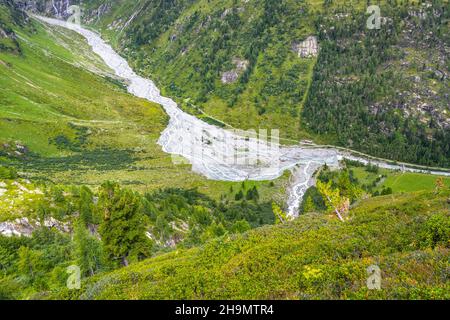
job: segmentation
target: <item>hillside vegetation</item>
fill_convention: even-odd
[[[217,237],[245,232],[253,228],[275,223],[270,204],[259,201],[257,188],[239,189],[245,195],[243,199],[228,198],[218,202],[194,190],[166,189],[144,194],[137,193],[110,182],[104,183],[97,192],[85,186],[80,187],[35,183],[17,177],[12,171],[5,180],[6,171],[2,169],[0,183],[0,299],[29,298],[38,293],[59,290],[66,286],[67,277],[66,268],[72,265],[80,266],[83,277],[89,277],[125,266],[155,255],[178,249],[195,247]]]
[[[0,299],[278,299],[448,299],[448,268],[450,224],[450,181],[439,177],[432,186],[422,186],[430,190],[405,194],[383,182],[394,175],[371,166],[365,167],[349,162],[344,170],[332,171],[325,167],[317,175],[317,187],[310,188],[301,207],[302,215],[292,222],[280,221],[277,206],[260,200],[258,189],[244,183],[239,190],[231,190],[216,201],[194,190],[168,189],[142,194],[121,187],[116,183],[106,182],[98,189],[31,182],[20,178],[15,170],[2,168],[0,172],[0,229],[13,231],[7,236],[0,235]],[[339,203],[348,201],[346,208],[340,209],[344,220],[339,220],[322,192],[321,183],[330,183],[331,188],[338,191]],[[382,271],[382,291],[368,290],[366,267],[378,265]],[[67,290],[67,268],[74,265],[80,267],[82,278],[82,290]],[[421,178],[426,185],[428,175]]]
[[[288,224],[266,227],[236,236],[225,236],[198,248],[187,250],[179,250],[150,259],[123,269],[95,277],[83,283],[81,292],[63,291],[51,297],[57,298],[104,299],[375,299],[379,298],[396,299],[449,299],[448,267],[450,224],[449,190],[439,195],[432,193],[417,193],[394,196],[379,197],[364,201],[352,210],[344,223],[340,222],[333,216],[315,213],[307,214]],[[366,268],[374,264],[379,265],[382,273],[382,290],[368,290],[366,284],[368,276]]]

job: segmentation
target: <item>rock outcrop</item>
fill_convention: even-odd
[[[221,80],[223,84],[230,84],[236,82],[240,75],[247,69],[248,65],[249,62],[247,60],[243,60],[238,58],[233,58],[233,63],[236,67],[235,69],[225,72],[222,75]]]
[[[0,235],[7,236],[5,237],[20,236],[31,237],[34,230],[35,230],[42,225],[38,222],[29,220],[28,218],[24,217],[13,221],[9,221],[0,223]],[[68,224],[59,221],[53,218],[50,218],[44,221],[43,226],[50,229],[54,228],[61,232],[70,233],[71,229]]]
[[[59,18],[66,18],[70,16],[68,12],[68,8],[73,4],[78,4],[80,1],[62,0],[50,0],[46,1],[40,0],[13,0],[13,1],[18,9],[35,13],[43,14],[54,17]]]
[[[319,50],[319,46],[317,38],[314,36],[310,36],[300,43],[294,43],[292,47],[293,51],[297,53],[299,57],[304,58],[309,58],[316,57],[318,54]]]
[[[17,37],[13,30],[14,25],[23,25],[26,15],[16,8],[15,3],[11,0],[0,0],[0,5],[2,6],[2,10],[0,18],[0,51],[7,51],[17,53],[21,52]],[[3,12],[6,8],[7,13],[6,16],[3,16]]]

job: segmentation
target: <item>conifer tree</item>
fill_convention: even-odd
[[[116,184],[110,182],[103,185],[101,193],[101,207],[103,211],[103,220],[100,226],[99,231],[104,244],[104,248],[110,259],[117,261],[118,259],[122,265],[127,266],[131,260],[135,261],[150,256],[152,244],[145,234],[145,217],[141,209],[142,202],[137,194],[129,190],[123,190]]]
[[[101,242],[91,235],[86,227],[84,220],[80,216],[80,219],[76,222],[74,230],[74,234],[75,256],[77,264],[80,268],[82,273],[85,275],[93,276],[96,272],[101,269],[103,262],[103,254],[101,246]]]
[[[306,213],[312,212],[316,210],[316,208],[311,196],[308,196],[305,202],[304,209],[303,207],[303,212]]]

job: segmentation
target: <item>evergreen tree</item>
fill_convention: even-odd
[[[102,186],[101,197],[101,207],[103,211],[103,220],[100,226],[99,231],[101,235],[105,250],[111,260],[120,260],[121,264],[125,266],[129,264],[130,260],[135,261],[150,256],[151,252],[152,244],[145,234],[145,215],[142,213],[140,197],[132,191],[119,189],[119,185],[108,182]]]
[[[75,255],[77,264],[80,268],[83,274],[91,276],[101,269],[103,262],[103,254],[101,246],[101,242],[91,235],[85,225],[84,220],[80,218],[76,223],[74,230],[74,235]]]
[[[93,214],[93,203],[92,198],[93,200],[93,195],[90,189],[85,186],[83,186],[80,191],[79,212],[81,221],[83,222],[85,226],[94,223]]]
[[[308,196],[305,202],[304,209],[303,207],[303,212],[306,213],[312,212],[316,210],[314,203],[311,196]]]
[[[256,186],[252,187],[247,193],[246,198],[246,200],[252,200],[257,201],[259,198],[259,193]]]
[[[18,268],[18,272],[24,276],[33,286],[37,280],[41,277],[44,269],[45,260],[41,251],[36,251],[24,246],[21,246],[18,251],[18,262],[17,264]]]

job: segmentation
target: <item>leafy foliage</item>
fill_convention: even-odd
[[[30,297],[41,292],[51,290],[59,290],[65,286],[68,275],[67,267],[74,265],[80,267],[82,278],[87,278],[178,248],[188,248],[204,244],[218,237],[246,232],[253,228],[273,223],[274,218],[270,205],[260,202],[256,199],[249,200],[231,201],[224,197],[218,202],[195,190],[173,189],[165,189],[143,195],[120,186],[116,183],[108,182],[95,191],[86,186],[76,187],[40,184],[35,187],[31,182],[16,181],[6,184],[9,197],[13,196],[13,187],[22,192],[13,199],[24,198],[22,202],[18,202],[17,212],[7,215],[0,209],[0,221],[6,220],[14,224],[17,217],[31,223],[34,233],[29,237],[9,237],[0,236],[0,272],[4,278],[0,283],[0,293],[5,299]],[[256,186],[249,187],[244,182],[239,190],[244,194],[258,195]],[[18,292],[13,292],[13,288],[20,288]]]
[[[319,214],[308,214],[282,225],[261,228],[235,237],[224,236],[201,247],[188,250],[178,250],[107,274],[94,277],[85,283],[77,298],[90,299],[126,299],[131,297],[142,299],[448,299],[447,284],[442,276],[447,268],[449,248],[443,233],[436,229],[438,220],[448,225],[450,209],[446,200],[450,193],[447,189],[445,194],[437,197],[432,192],[373,198],[362,202],[350,211],[348,220],[344,223],[339,222],[335,216],[326,216]],[[366,285],[368,275],[365,268],[376,263],[382,271],[382,290],[369,290]],[[439,240],[436,244],[416,241],[419,233]],[[67,297],[67,291],[61,291],[53,297]],[[448,235],[448,230],[440,229]]]

